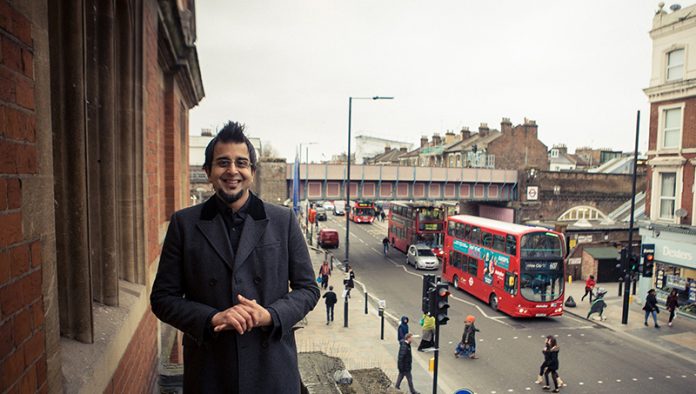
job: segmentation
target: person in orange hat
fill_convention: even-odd
[[[475,317],[472,315],[468,315],[465,320],[465,326],[461,342],[457,346],[455,350],[455,357],[458,358],[461,356],[467,357],[473,359],[477,359],[476,352],[476,348],[475,333],[479,331],[475,326]]]

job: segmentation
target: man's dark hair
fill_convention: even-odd
[[[211,141],[210,141],[205,150],[205,160],[202,168],[209,171],[212,165],[213,155],[215,146],[218,142],[229,143],[245,143],[249,152],[249,158],[252,169],[256,169],[257,163],[257,158],[254,146],[244,133],[245,126],[237,122],[228,121],[223,127]]]

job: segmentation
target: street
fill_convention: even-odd
[[[559,374],[567,385],[562,391],[578,393],[618,392],[623,393],[651,393],[658,391],[669,393],[691,393],[696,382],[696,365],[641,340],[618,335],[602,326],[567,313],[559,318],[525,319],[510,318],[465,293],[450,286],[449,324],[440,327],[439,388],[451,390],[467,388],[479,393],[542,392],[541,387],[533,384],[543,357],[541,352],[546,335],[556,335],[561,349]],[[350,263],[354,269],[357,281],[365,286],[371,297],[386,300],[386,311],[395,320],[406,314],[410,319],[409,328],[415,334],[420,334],[420,300],[423,274],[437,272],[417,271],[406,264],[403,252],[391,249],[387,257],[382,255],[381,239],[386,235],[386,223],[377,222],[373,224],[351,224]],[[476,315],[478,360],[455,359],[452,351],[461,337],[464,319],[469,314]],[[343,260],[345,240],[345,217],[329,216],[328,221],[319,223],[321,228],[335,228],[341,233],[340,248],[331,250],[339,260]],[[414,364],[426,365],[432,354],[415,352],[419,340],[415,340]],[[392,330],[384,339],[397,341]],[[333,284],[337,286],[342,275],[335,275]],[[360,297],[353,296],[352,302],[362,302]]]

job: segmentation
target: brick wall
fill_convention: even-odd
[[[22,206],[23,182],[37,175],[38,169],[36,135],[36,115],[34,97],[34,52],[31,21],[13,5],[4,0],[0,0],[0,392],[47,392],[46,371],[44,309],[42,299],[42,250],[40,238],[28,236],[23,224],[28,212]]]
[[[522,124],[509,129],[505,127],[501,136],[492,141],[488,146],[488,153],[495,155],[495,168],[500,169],[509,169],[516,170],[528,168],[536,168],[542,170],[548,170],[548,164],[547,147],[538,139],[537,126],[530,124]]]

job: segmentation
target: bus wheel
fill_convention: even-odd
[[[491,294],[491,295],[489,299],[489,304],[492,309],[496,311],[498,310],[498,298],[495,294]]]
[[[455,289],[458,289],[459,287],[459,281],[457,276],[455,275],[453,279],[453,283],[452,283]]]

